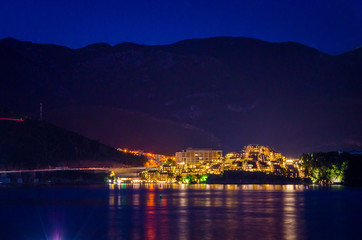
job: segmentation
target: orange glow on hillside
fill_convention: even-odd
[[[132,150],[125,148],[117,148],[118,151],[121,151],[125,153],[128,153],[136,155],[141,155],[146,156],[148,160],[145,164],[145,167],[158,167],[161,163],[170,159],[175,161],[176,160],[175,156],[168,156],[160,154],[150,153],[146,153],[141,150]]]

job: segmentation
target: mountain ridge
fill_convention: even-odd
[[[359,148],[358,140],[362,133],[360,125],[361,120],[361,110],[355,107],[361,100],[361,56],[359,51],[344,55],[330,55],[298,43],[272,43],[250,38],[221,37],[213,38],[184,40],[168,45],[145,45],[129,43],[123,43],[112,46],[103,43],[90,45],[77,49],[48,45],[25,43],[26,47],[18,46],[6,46],[0,39],[0,64],[4,67],[0,72],[0,103],[30,114],[37,114],[38,102],[44,102],[46,118],[48,110],[61,108],[103,106],[107,108],[126,109],[147,114],[160,119],[165,119],[191,125],[213,134],[221,141],[226,150],[236,150],[251,142],[259,142],[274,146],[284,152],[294,154],[313,150],[318,146],[322,146],[334,142],[336,147],[345,147],[344,142],[357,143],[351,147]],[[350,123],[346,125],[342,118],[348,118]],[[63,122],[72,121],[70,114]],[[310,134],[304,137],[302,133]]]
[[[113,48],[123,46],[129,46],[150,47],[157,47],[179,45],[184,43],[197,41],[199,40],[203,41],[204,40],[214,40],[221,39],[228,40],[226,39],[242,40],[246,40],[255,41],[261,43],[288,45],[288,44],[301,46],[310,49],[320,52],[327,55],[334,56],[342,55],[347,53],[352,52],[361,48],[361,46],[344,52],[343,53],[333,54],[326,53],[316,48],[293,41],[275,42],[271,42],[255,38],[247,37],[242,37],[220,36],[214,36],[216,37],[195,38],[180,40],[172,43],[166,44],[145,44],[129,42],[124,42],[112,45],[106,42],[97,42],[86,45],[82,47],[76,48],[71,48],[67,46],[63,45],[48,43],[35,43],[31,41],[24,41],[17,39],[13,37],[7,37],[0,39],[0,43],[11,45],[11,44],[18,43],[43,45],[54,46],[59,46],[67,48],[73,50],[78,50],[85,49],[90,46],[101,46],[109,48],[109,47]]]

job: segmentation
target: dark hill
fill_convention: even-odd
[[[130,154],[126,154],[93,140],[88,139],[73,132],[65,130],[43,121],[25,119],[25,122],[17,122],[0,120],[0,169],[31,169],[42,168],[51,166],[54,167],[59,166],[79,167],[130,166],[143,166],[144,158]]]
[[[361,57],[358,50],[336,56],[331,56],[309,47],[294,42],[280,43],[271,43],[255,39],[243,38],[220,37],[216,38],[184,40],[170,45],[148,46],[131,43],[123,43],[112,47],[106,44],[94,44],[75,50],[60,46],[36,44],[7,39],[0,41],[0,103],[30,113],[37,113],[39,101],[44,103],[45,119],[57,119],[50,114],[62,111],[64,118],[56,123],[62,126],[71,126],[71,130],[81,132],[81,126],[74,125],[73,107],[96,106],[103,106],[108,109],[125,109],[142,113],[155,118],[190,125],[216,136],[221,141],[223,150],[239,150],[244,144],[259,143],[273,146],[281,151],[294,155],[311,151],[324,151],[343,148],[360,149],[362,136]],[[145,148],[169,152],[168,146],[164,144],[164,149],[152,147],[149,136],[141,132],[143,128],[134,126],[139,135],[144,135],[135,148]],[[91,129],[85,134],[115,145],[128,140],[115,141]],[[184,148],[184,141],[177,142],[178,136],[170,134],[176,148]],[[111,127],[107,131],[122,131],[124,127],[121,120],[118,129]],[[189,144],[202,145],[206,142],[200,140]],[[97,120],[90,120],[88,124],[97,126]],[[159,126],[154,126],[154,132],[163,131]],[[91,108],[85,108],[92,112],[86,114],[95,114]],[[65,116],[68,107],[72,107]],[[201,135],[196,139],[204,139]]]
[[[207,148],[211,147],[215,148],[219,147],[220,141],[213,135],[188,124],[184,124],[169,120],[161,119],[142,113],[113,108],[96,106],[98,107],[74,107],[63,109],[58,109],[50,112],[51,117],[51,121],[58,125],[61,125],[68,129],[78,129],[79,133],[114,147],[120,146],[132,149],[136,146],[140,149],[150,152],[161,153],[173,155],[177,150],[191,146]],[[67,120],[69,115],[71,116],[71,121]]]

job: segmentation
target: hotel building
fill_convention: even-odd
[[[222,160],[222,150],[202,149],[195,149],[189,148],[180,152],[176,152],[175,157],[176,155],[176,162],[180,164],[180,163],[189,164],[202,164],[207,163],[218,162]]]

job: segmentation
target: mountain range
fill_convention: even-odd
[[[43,103],[43,118],[55,124],[114,147],[126,147],[160,153],[170,154],[187,147],[219,148],[228,151],[240,151],[245,144],[256,143],[270,146],[290,156],[297,156],[304,152],[349,149],[362,150],[362,47],[340,55],[330,55],[295,42],[271,43],[256,39],[237,37],[217,37],[213,38],[184,40],[173,44],[149,46],[131,43],[122,43],[114,46],[104,43],[97,43],[78,49],[48,44],[37,44],[9,38],[0,40],[0,104],[34,116],[39,115],[39,103]]]

